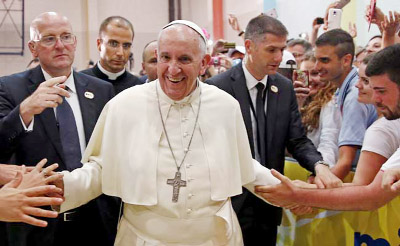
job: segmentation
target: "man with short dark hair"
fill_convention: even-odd
[[[304,57],[306,53],[311,51],[312,49],[312,44],[307,41],[303,39],[291,39],[287,44],[287,50],[292,53],[296,60],[296,63],[299,68],[301,63],[304,59]]]
[[[315,56],[317,60],[315,69],[319,72],[321,81],[326,82],[330,81],[336,84],[340,90],[336,93],[337,101],[337,106],[342,116],[342,124],[338,140],[339,148],[339,157],[336,165],[332,168],[332,172],[342,180],[348,174],[352,167],[352,163],[356,164],[358,160],[359,151],[362,145],[366,129],[376,120],[377,114],[373,105],[358,102],[358,89],[354,86],[358,79],[358,75],[357,68],[352,67],[355,49],[353,39],[347,32],[340,29],[334,29],[323,34],[317,39],[316,44]]]
[[[392,184],[399,179],[398,172],[400,165],[400,147],[383,165],[371,183],[367,185],[349,186],[345,186],[333,189],[305,189],[294,186],[290,180],[276,172],[272,173],[283,182],[279,185],[268,187],[257,187],[259,194],[275,204],[282,206],[292,205],[294,203],[309,206],[335,210],[374,210],[382,206],[398,195],[398,184],[391,189]],[[391,120],[400,119],[400,43],[386,48],[376,53],[369,62],[366,69],[366,74],[370,79],[370,85],[373,90],[373,100],[377,106],[381,111],[385,118]]]
[[[330,187],[340,184],[339,180],[333,175],[323,161],[322,157],[310,140],[306,136],[301,121],[294,90],[291,81],[277,72],[282,59],[283,52],[286,47],[287,30],[279,20],[263,15],[261,15],[252,19],[246,28],[245,37],[246,56],[241,63],[226,72],[211,78],[207,82],[216,86],[232,95],[239,101],[245,123],[253,157],[265,166],[283,172],[286,148],[303,167],[317,174],[316,180],[320,187]],[[243,194],[232,199],[233,205],[242,228],[245,245],[276,245],[277,226],[281,221],[281,209],[266,204],[245,189]]]
[[[142,56],[143,61],[142,62],[142,67],[143,69],[146,73],[146,77],[145,82],[149,82],[154,80],[157,79],[157,55],[156,57],[157,42],[158,41],[154,40],[145,45]]]
[[[114,86],[115,93],[117,94],[125,89],[142,83],[138,78],[127,71],[125,67],[128,61],[134,36],[134,32],[132,24],[126,18],[119,16],[112,16],[105,19],[100,26],[98,39],[97,40],[97,46],[100,56],[99,62],[92,68],[81,71],[82,72],[109,82]]]

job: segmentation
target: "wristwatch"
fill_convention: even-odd
[[[244,31],[240,31],[242,32],[239,32],[238,36],[240,37],[241,36],[246,32]]]
[[[329,164],[322,160],[317,161],[314,165],[315,168],[318,164],[326,165],[325,166],[329,167]]]

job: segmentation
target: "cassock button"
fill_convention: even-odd
[[[188,197],[189,199],[193,197],[194,195],[190,193],[189,195],[188,193]]]
[[[189,208],[188,210],[187,208],[187,212],[189,215],[192,211],[193,210]]]

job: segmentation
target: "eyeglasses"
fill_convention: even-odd
[[[59,36],[52,36],[54,35],[46,36],[43,37],[39,40],[34,40],[32,41],[39,42],[43,45],[49,47],[55,45],[58,39],[65,45],[72,44],[75,42],[76,38],[76,36],[70,33],[64,33],[66,34],[62,34]]]
[[[110,40],[105,44],[108,46],[113,49],[116,49],[120,47],[121,45],[118,41],[114,40]],[[122,44],[122,48],[126,51],[130,50],[132,45],[131,43],[122,43]],[[102,41],[104,41],[103,39]]]

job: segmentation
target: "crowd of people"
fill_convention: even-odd
[[[132,43],[135,35],[133,25],[123,16],[110,16],[100,24],[97,42],[100,59],[87,69],[79,72],[72,68],[77,40],[67,16],[53,12],[42,13],[31,22],[29,46],[33,59],[25,71],[0,78],[0,163],[0,221],[0,245],[191,245],[276,245],[277,230],[282,218],[282,206],[298,214],[309,213],[314,207],[336,210],[374,210],[400,194],[400,16],[396,11],[385,14],[377,7],[372,17],[367,5],[366,18],[380,28],[381,35],[372,37],[365,46],[353,44],[358,30],[351,24],[349,32],[339,29],[328,30],[319,35],[318,30],[329,26],[327,15],[330,8],[343,8],[348,1],[340,1],[327,6],[324,25],[315,19],[308,39],[288,39],[288,30],[278,19],[262,14],[251,19],[243,31],[235,15],[229,15],[229,23],[243,40],[242,45],[219,39],[210,47],[207,32],[191,21],[177,20],[164,26],[156,38],[144,45],[142,59],[143,76],[139,78],[129,72]],[[307,182],[293,181],[283,175],[285,158],[293,158],[304,168],[312,173]],[[351,170],[356,172],[351,183],[342,183]]]

